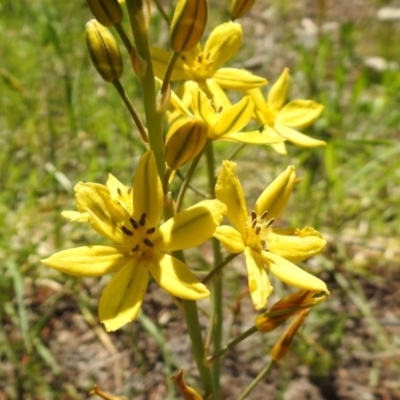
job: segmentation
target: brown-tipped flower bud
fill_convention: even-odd
[[[253,5],[255,2],[255,0],[232,0],[231,3],[231,7],[230,12],[232,20],[234,20],[240,18],[249,11],[249,10]]]
[[[123,71],[123,67],[121,55],[118,44],[110,31],[96,20],[91,20],[86,25],[86,41],[93,64],[99,73],[106,82],[112,82],[119,79],[121,76]]]
[[[180,368],[179,372],[174,377],[173,375],[171,379],[175,381],[177,387],[185,400],[202,400],[202,397],[191,387],[186,384],[183,377],[183,368]]]
[[[324,292],[301,290],[293,294],[286,296],[273,305],[267,312],[256,317],[255,324],[258,330],[262,332],[268,332],[274,330],[289,318],[306,309],[308,309],[320,303],[326,299],[328,294]]]
[[[203,35],[207,19],[207,4],[206,0],[179,0],[174,13],[171,25],[170,40],[170,45],[172,50],[177,53],[184,51],[189,51],[197,45]]]
[[[170,128],[167,135],[166,140],[165,157],[167,164],[172,170],[176,170],[195,157],[202,151],[207,140],[207,128],[203,121],[193,117],[183,117],[176,121]]]
[[[87,0],[89,6],[95,18],[103,25],[107,27],[111,27],[119,24],[122,20],[123,15],[121,6],[118,0]]]
[[[276,362],[283,358],[287,353],[289,349],[293,339],[296,333],[300,327],[304,322],[310,310],[308,309],[301,312],[298,316],[291,324],[281,337],[278,342],[274,345],[270,352],[272,359]]]

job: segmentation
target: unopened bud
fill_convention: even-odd
[[[123,15],[121,6],[118,0],[87,0],[89,6],[95,18],[103,25],[107,27],[111,27],[119,24],[122,20]]]
[[[168,132],[166,139],[165,158],[168,165],[172,170],[176,170],[195,157],[202,151],[207,140],[207,127],[201,120],[191,117],[183,117],[176,121],[171,127]]]
[[[112,82],[119,79],[121,76],[123,71],[123,67],[121,55],[118,44],[110,31],[96,20],[91,20],[86,25],[86,41],[92,62],[99,73],[106,82]]]
[[[268,332],[274,330],[289,318],[306,309],[308,309],[324,301],[327,297],[327,293],[314,291],[301,290],[293,294],[286,296],[273,305],[267,312],[256,317],[255,324],[258,330],[262,332]]]
[[[234,20],[240,18],[249,11],[249,10],[253,5],[255,2],[255,0],[232,0],[231,3],[231,8],[230,12],[232,20]]]
[[[304,322],[310,310],[308,309],[301,312],[284,333],[279,340],[273,347],[270,352],[271,357],[276,362],[282,359],[287,353],[289,349],[295,335],[300,327]]]
[[[206,0],[179,0],[174,13],[171,25],[170,40],[170,45],[172,50],[177,53],[185,51],[189,51],[197,45],[203,35],[207,19],[207,4]]]

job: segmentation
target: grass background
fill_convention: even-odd
[[[57,250],[99,240],[95,235],[82,227],[64,223],[59,211],[73,208],[73,185],[80,180],[103,182],[110,171],[129,184],[143,147],[115,90],[103,82],[91,66],[84,42],[84,24],[91,16],[85,2],[56,2],[48,0],[0,0],[0,361],[0,399],[84,399],[96,381],[102,388],[136,399],[167,399],[165,371],[179,365],[190,366],[179,313],[167,297],[151,286],[144,306],[147,316],[116,334],[106,335],[97,320],[97,301],[106,280],[74,279],[42,267],[39,260]],[[398,307],[400,246],[399,234],[400,190],[399,36],[400,20],[380,20],[376,13],[385,6],[400,7],[397,1],[259,1],[242,21],[245,32],[244,48],[231,65],[244,66],[274,82],[286,65],[292,70],[291,98],[310,98],[325,104],[324,116],[306,133],[328,141],[326,148],[307,150],[288,145],[288,157],[277,156],[268,148],[246,148],[240,153],[239,174],[245,182],[249,204],[269,181],[289,164],[294,164],[302,180],[284,216],[286,225],[300,226],[311,225],[325,233],[329,241],[325,254],[310,261],[307,267],[327,281],[333,295],[327,302],[313,310],[291,353],[250,398],[297,399],[400,399],[399,370],[400,311]],[[258,336],[226,357],[223,383],[228,399],[237,397],[232,387],[243,390],[266,363],[268,350],[275,340]],[[246,299],[238,301],[246,283],[239,260],[234,273],[227,275],[227,311],[233,332],[239,332],[252,322],[255,315]],[[125,72],[122,82],[136,106],[140,107],[140,92],[125,55]],[[210,29],[227,18],[228,4],[211,2]],[[165,25],[156,14],[152,20],[153,40],[161,45],[168,39]],[[231,145],[217,144],[220,161],[233,151]],[[204,184],[200,168],[196,184]],[[158,336],[161,332],[167,336],[166,344]],[[167,361],[170,349],[176,359]],[[285,290],[275,283],[278,295]],[[265,348],[262,357],[258,346]]]

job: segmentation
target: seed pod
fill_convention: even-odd
[[[90,20],[86,25],[86,42],[93,64],[99,73],[106,82],[112,82],[119,79],[121,76],[123,71],[123,67],[121,55],[118,44],[110,31],[96,20]]]
[[[103,25],[107,27],[111,27],[116,25],[120,23],[123,15],[121,6],[118,0],[87,0],[89,6],[95,18]]]
[[[207,128],[203,121],[193,117],[183,117],[176,121],[169,129],[166,139],[165,157],[168,165],[172,170],[176,170],[195,157],[203,150],[207,139]]]
[[[251,7],[252,7],[255,2],[255,0],[232,0],[231,4],[231,8],[230,12],[232,20],[234,20],[240,18],[245,14],[246,14]]]
[[[179,0],[174,13],[171,25],[170,40],[170,46],[173,51],[177,53],[184,51],[189,51],[197,45],[203,35],[207,19],[207,5],[206,0]]]

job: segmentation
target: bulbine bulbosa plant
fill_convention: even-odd
[[[225,390],[220,384],[223,357],[234,346],[257,332],[265,334],[287,323],[288,328],[270,350],[270,361],[239,398],[247,398],[254,387],[287,352],[293,337],[313,307],[326,299],[329,294],[326,283],[295,264],[323,251],[326,241],[313,227],[282,228],[279,221],[297,183],[295,166],[290,165],[261,191],[254,204],[247,204],[245,192],[236,172],[242,169],[237,150],[245,146],[263,146],[282,155],[286,154],[286,142],[309,148],[326,145],[323,141],[309,137],[299,132],[320,117],[323,106],[311,100],[294,100],[287,102],[290,80],[290,72],[286,68],[271,86],[266,79],[239,68],[226,67],[226,63],[236,55],[242,46],[242,25],[235,21],[250,10],[255,0],[232,0],[230,7],[231,20],[215,27],[203,38],[209,11],[207,0],[177,0],[171,19],[158,1],[154,1],[155,11],[160,12],[170,28],[168,49],[151,46],[149,34],[152,13],[150,0],[87,0],[94,17],[86,26],[86,42],[93,65],[104,80],[112,84],[118,92],[135,125],[134,133],[142,143],[143,150],[131,182],[120,183],[117,170],[105,177],[102,183],[80,182],[75,185],[76,211],[64,211],[63,216],[74,223],[86,224],[109,242],[105,245],[93,243],[57,252],[41,262],[47,266],[67,274],[85,277],[112,276],[99,298],[98,316],[106,331],[116,331],[138,318],[150,279],[168,294],[183,314],[200,378],[189,386],[183,376],[185,365],[173,375],[176,389],[186,399],[223,399]],[[235,337],[223,336],[225,299],[223,295],[224,276],[229,272],[232,260],[240,255],[248,278],[248,293],[254,305],[254,326]],[[204,260],[197,266],[185,261],[187,250],[197,247],[210,240],[214,260],[206,266]],[[136,110],[119,79],[124,74],[130,75],[141,88],[143,106]],[[274,289],[270,280],[271,276],[294,288],[271,306],[268,301]],[[232,157],[218,165],[214,141],[225,141],[232,149]],[[202,193],[193,178],[196,171],[207,180],[208,193]],[[199,321],[198,300],[207,299],[202,305],[209,320],[204,329]],[[93,393],[107,399],[118,397],[95,387]],[[123,16],[128,17],[131,31],[125,31],[121,23]],[[171,186],[180,187],[172,195]],[[260,162],[259,169],[266,168],[265,162]]]

